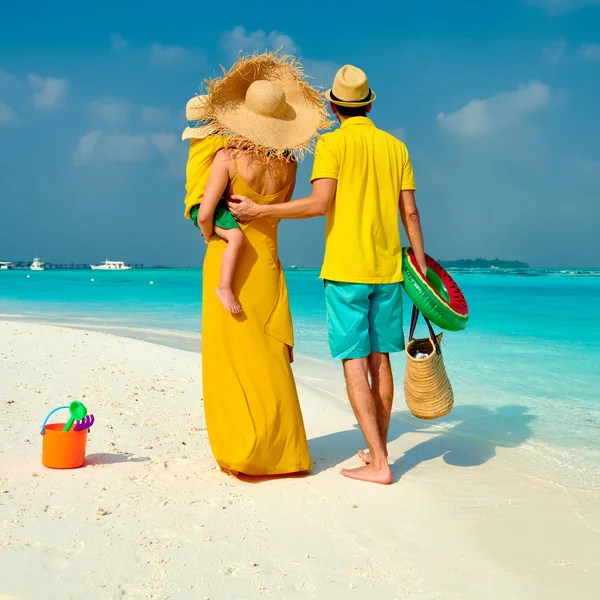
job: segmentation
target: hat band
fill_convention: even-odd
[[[204,126],[208,123],[207,122],[206,120],[188,120],[188,127],[193,128],[199,128]]]
[[[372,91],[369,87],[369,90],[367,96],[361,100],[344,100],[335,96],[333,92],[334,91],[330,91],[330,96],[332,101],[335,103],[335,101],[341,102],[352,103],[364,103],[371,99],[372,95]]]

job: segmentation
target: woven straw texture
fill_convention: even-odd
[[[307,152],[312,152],[319,132],[331,127],[333,123],[328,118],[323,95],[314,87],[308,83],[301,64],[293,57],[275,52],[269,52],[258,55],[242,56],[228,72],[224,70],[222,77],[207,81],[207,102],[205,120],[221,134],[229,135],[229,146],[241,148],[264,158],[292,159],[294,155],[301,160]],[[246,104],[246,93],[251,84],[260,80],[276,83],[285,95],[285,110],[274,117],[251,110]]]
[[[447,415],[452,409],[454,402],[453,391],[446,371],[441,351],[442,332],[436,337],[440,351],[436,352],[434,345],[430,338],[416,339],[409,342],[405,350],[407,360],[404,383],[405,398],[409,409],[415,417],[425,420],[432,420]],[[422,359],[414,358],[418,351],[430,355]]]

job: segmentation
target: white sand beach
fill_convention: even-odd
[[[363,443],[344,395],[340,373],[309,359],[298,359],[295,368],[315,470],[310,476],[243,482],[220,472],[212,458],[204,425],[199,354],[103,333],[19,322],[0,322],[0,600],[151,598],[172,599],[324,598],[333,599],[596,599],[600,588],[600,500],[597,492],[575,489],[518,470],[520,448],[494,448],[463,441],[456,434],[440,433],[406,416],[400,385],[391,434],[390,454],[395,480],[391,487],[381,487],[341,478],[339,467],[358,465],[354,453]],[[42,467],[40,425],[49,411],[74,399],[82,400],[97,419],[88,439],[86,467],[77,470],[55,471]],[[470,460],[477,451],[486,459]]]

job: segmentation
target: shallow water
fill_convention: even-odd
[[[492,453],[495,446],[528,448],[548,477],[554,469],[570,472],[582,486],[600,485],[600,451],[597,440],[600,429],[600,270],[553,269],[495,270],[453,271],[468,301],[471,319],[465,332],[445,333],[443,345],[446,365],[455,391],[456,405],[450,416],[431,425],[464,439],[486,441]],[[142,269],[122,272],[62,271],[33,272],[17,270],[0,272],[0,313],[38,321],[66,322],[122,332],[135,327],[131,334],[193,349],[197,348],[195,332],[201,332],[202,271],[187,269]],[[297,353],[329,362],[322,285],[316,270],[294,270],[286,272],[294,320]],[[404,357],[394,357],[395,372],[401,377]]]

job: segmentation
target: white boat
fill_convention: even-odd
[[[0,270],[6,270],[11,269],[14,267],[13,263],[9,262],[0,262]]]
[[[90,265],[92,270],[129,270],[133,268],[127,265],[122,261],[112,261],[106,260],[100,265]]]
[[[38,258],[34,258],[34,259],[30,267],[30,270],[37,271],[41,271],[45,270],[44,263]]]

